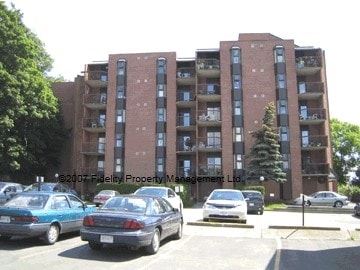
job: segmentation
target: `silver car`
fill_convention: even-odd
[[[229,189],[215,189],[209,196],[206,200],[203,206],[203,221],[216,220],[225,220],[238,221],[242,223],[246,224],[247,218],[247,203],[241,191],[237,190]]]
[[[21,192],[23,192],[24,189],[22,185],[18,183],[6,182],[0,182],[0,205],[1,205],[5,203],[11,198],[17,194]]]
[[[318,191],[308,196],[304,195],[305,206],[332,206],[338,208],[340,208],[349,204],[348,196],[344,196],[332,191]]]

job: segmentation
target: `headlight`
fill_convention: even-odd
[[[204,209],[213,209],[217,207],[212,206],[214,205],[206,204],[206,202],[203,206]]]

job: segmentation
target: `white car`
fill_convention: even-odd
[[[164,198],[175,208],[179,209],[181,213],[183,208],[183,203],[181,197],[172,190],[171,188],[165,187],[148,186],[146,187],[142,187],[135,191],[134,194],[147,195],[158,196]]]
[[[241,191],[237,190],[229,189],[214,189],[206,200],[203,206],[203,221],[216,220],[225,220],[238,221],[242,223],[246,224],[247,218],[247,203]]]

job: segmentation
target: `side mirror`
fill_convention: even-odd
[[[179,210],[178,208],[177,208],[173,208],[173,210],[175,213],[180,211]]]
[[[245,201],[249,201],[249,198],[244,198]]]
[[[83,203],[82,207],[84,211],[87,207],[87,204],[85,203]]]

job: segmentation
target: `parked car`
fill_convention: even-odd
[[[96,195],[95,196],[93,202],[97,207],[103,204],[110,198],[121,194],[117,191],[113,190],[102,190]]]
[[[9,239],[13,236],[23,236],[38,237],[44,240],[45,244],[53,244],[57,241],[59,234],[71,232],[75,231],[79,231],[82,225],[83,218],[88,214],[96,210],[96,207],[89,207],[76,196],[68,193],[54,192],[22,192],[11,199],[0,208],[0,239],[4,240]]]
[[[4,204],[4,203],[17,194],[21,192],[23,192],[24,188],[23,185],[19,184],[20,183],[6,182],[0,182],[0,205]]]
[[[80,232],[81,239],[88,242],[90,248],[96,250],[102,248],[104,244],[123,246],[136,250],[141,247],[145,247],[147,253],[154,254],[158,252],[160,245],[160,241],[166,238],[171,237],[178,239],[182,238],[183,222],[183,218],[181,213],[166,200],[160,197],[154,196],[129,194],[112,197],[97,211],[86,216],[83,221],[83,226]]]
[[[332,206],[338,208],[340,208],[349,204],[348,196],[344,196],[332,191],[318,191],[308,196],[304,194],[304,205],[307,206]],[[296,204],[302,204],[302,195],[294,200],[295,205]]]
[[[47,191],[60,192],[64,192],[73,194],[77,196],[79,196],[77,192],[73,189],[68,186],[68,185],[60,183],[53,183],[47,182],[45,183],[40,183],[40,191]],[[33,183],[23,190],[26,191],[39,191],[39,183]]]
[[[354,212],[355,216],[360,216],[360,203],[357,203],[354,208],[355,212],[355,214]]]
[[[171,189],[172,188],[166,187],[146,186],[147,187],[142,187],[135,191],[134,194],[141,195],[146,195],[157,196],[162,197],[169,201],[171,205],[175,208],[178,208],[181,213],[183,209],[183,202],[180,196]]]
[[[203,221],[216,220],[227,220],[238,221],[246,224],[247,218],[247,203],[241,191],[237,190],[229,189],[214,189],[204,203],[203,208]]]
[[[247,202],[247,213],[254,213],[262,215],[264,211],[264,205],[265,205],[263,196],[261,192],[254,190],[243,190],[241,191]]]

